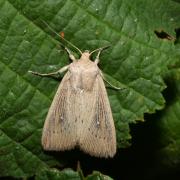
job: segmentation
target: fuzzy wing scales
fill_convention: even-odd
[[[70,83],[69,78],[69,73],[67,72],[62,81],[58,89],[50,108],[44,125],[42,137],[42,145],[45,150],[56,150],[54,151],[62,150],[71,149],[77,145],[84,151],[94,156],[101,157],[113,157],[116,151],[116,137],[114,123],[110,106],[107,94],[104,83],[102,78],[99,74],[95,81],[92,91],[80,90],[73,90]]]
[[[47,150],[53,150],[57,151],[60,150],[64,150],[73,148],[76,144],[77,140],[76,129],[76,123],[75,116],[74,112],[75,112],[74,106],[75,102],[75,98],[74,93],[72,93],[69,80],[69,72],[67,72],[58,88],[58,89],[52,103],[45,121],[42,136],[42,144],[44,149]]]
[[[104,83],[102,78],[99,74],[96,79],[93,91],[89,96],[89,98],[96,100],[94,101],[85,101],[87,102],[86,106],[83,111],[86,112],[90,112],[86,114],[87,115],[81,118],[84,119],[85,123],[84,123],[82,131],[81,131],[79,139],[80,139],[80,143],[79,144],[81,149],[90,154],[94,156],[101,157],[113,157],[116,152],[116,137],[114,123],[112,114],[109,101]],[[87,95],[85,92],[85,96],[87,97]]]

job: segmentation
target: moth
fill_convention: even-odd
[[[107,47],[97,49],[91,52],[87,50],[83,52],[73,45],[80,53],[81,57],[77,59],[72,55],[69,49],[65,48],[72,62],[68,65],[53,73],[43,74],[36,72],[28,71],[36,75],[43,76],[52,76],[67,71],[62,80],[55,95],[47,115],[44,125],[42,135],[42,145],[44,150],[60,151],[72,149],[77,146],[85,152],[97,157],[113,157],[116,152],[116,135],[114,122],[110,105],[107,93],[103,79],[104,78],[102,73],[98,66],[99,58],[101,51],[107,48]],[[91,55],[98,51],[97,55],[94,61],[91,60]]]

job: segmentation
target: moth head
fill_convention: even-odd
[[[89,50],[85,50],[82,54],[81,57],[87,59],[89,59],[90,55],[91,55]]]

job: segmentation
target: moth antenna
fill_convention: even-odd
[[[105,46],[94,50],[90,53],[91,56],[94,52],[98,51],[101,51],[106,49],[110,47],[110,45],[107,45],[109,46]]]
[[[74,45],[69,41],[65,39],[65,38],[61,36],[48,24],[43,20],[41,20],[50,30],[63,40],[73,47],[80,52],[81,55],[82,53],[82,52],[79,48]]]

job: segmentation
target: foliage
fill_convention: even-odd
[[[92,1],[88,0],[0,0],[0,7],[0,173],[1,177],[9,176],[14,178],[23,177],[27,178],[33,176],[37,179],[56,179],[60,178],[69,179],[82,179],[79,173],[70,169],[61,170],[68,166],[72,168],[71,163],[75,164],[80,159],[85,162],[89,157],[75,151],[64,153],[48,153],[42,150],[40,141],[42,128],[47,112],[56,90],[59,82],[53,79],[36,77],[29,74],[28,69],[40,72],[52,72],[69,63],[67,54],[61,44],[67,46],[78,56],[77,52],[48,29],[42,20],[49,24],[56,32],[64,32],[66,38],[82,50],[88,49],[92,50],[107,45],[112,45],[109,49],[103,52],[101,56],[100,68],[113,83],[126,88],[120,91],[107,88],[115,122],[117,135],[118,148],[128,148],[131,144],[131,137],[129,125],[145,120],[144,114],[157,113],[153,117],[152,131],[147,136],[152,136],[154,127],[160,134],[157,141],[160,145],[156,151],[159,155],[159,162],[169,167],[177,167],[180,163],[180,117],[179,108],[180,90],[179,83],[180,79],[179,62],[180,53],[179,48],[178,35],[174,30],[179,27],[180,7],[179,1],[159,0],[155,1],[131,0],[127,1],[123,0],[96,0]],[[86,179],[103,179],[104,175],[99,172],[95,172]],[[166,31],[171,38],[156,36],[155,31]],[[161,92],[168,86],[164,97]],[[174,44],[174,37],[177,38]]]

